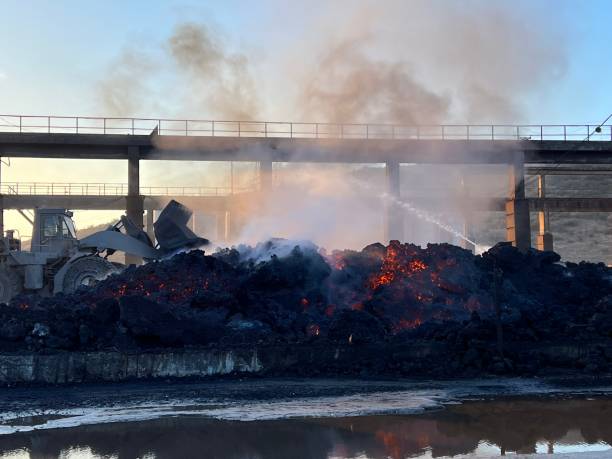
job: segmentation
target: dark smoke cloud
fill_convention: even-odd
[[[363,50],[363,39],[348,39],[332,47],[319,58],[316,73],[307,80],[301,96],[299,107],[312,119],[333,122],[367,122],[400,123],[409,125],[438,123],[445,118],[450,104],[448,97],[436,94],[414,79],[412,66],[404,61],[386,61],[370,59]]]
[[[329,121],[343,121],[394,122],[408,124],[467,122],[481,123],[522,122],[528,115],[525,102],[534,96],[546,95],[551,86],[564,75],[567,65],[567,50],[563,25],[552,19],[542,6],[531,2],[501,2],[479,1],[453,2],[434,0],[339,1],[315,4],[321,12],[307,29],[317,31],[301,52],[310,58],[311,65],[297,71],[299,108],[306,118]]]
[[[245,54],[231,52],[225,43],[204,24],[182,23],[177,25],[168,40],[157,47],[125,48],[111,64],[105,77],[98,82],[96,90],[99,101],[104,113],[115,116],[169,116],[171,111],[179,117],[194,117],[237,120],[250,120],[259,113],[258,100],[250,62]],[[168,88],[162,84],[164,80],[173,81]]]
[[[229,52],[220,41],[205,25],[193,23],[185,23],[177,26],[168,42],[169,51],[172,58],[182,76],[186,77],[189,88],[190,99],[200,107],[206,107],[208,112],[213,115],[239,120],[249,120],[258,115],[258,100],[249,60],[244,54]]]

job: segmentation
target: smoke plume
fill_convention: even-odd
[[[232,52],[218,34],[214,34],[208,25],[187,22],[176,25],[172,34],[167,40],[155,47],[126,48],[110,65],[107,75],[97,83],[96,92],[104,113],[120,117],[126,116],[163,117],[246,120],[256,117],[259,111],[259,103],[249,58],[244,54]]]
[[[264,64],[236,46],[209,23],[194,21],[176,24],[171,35],[151,49],[139,50],[147,73],[144,84],[141,80],[142,68],[133,65],[135,53],[129,53],[114,65],[100,85],[101,102],[108,113],[125,116],[144,106],[143,100],[154,100],[158,107],[164,107],[164,116],[224,119],[265,119],[289,121],[396,123],[407,125],[449,123],[515,123],[528,121],[530,114],[526,101],[535,94],[545,96],[549,87],[564,74],[566,62],[563,28],[531,2],[505,3],[484,1],[450,2],[439,0],[388,0],[382,3],[374,0],[323,2],[311,1],[312,15],[295,15],[293,3],[274,3],[260,26],[278,34],[266,42]],[[355,176],[355,167],[333,169],[327,165],[285,169],[291,180],[280,181],[267,197],[260,194],[241,217],[245,224],[239,240],[252,243],[273,236],[307,239],[328,247],[357,247],[382,237],[382,201],[372,202],[371,193],[360,193],[347,177]],[[418,172],[428,185],[449,181],[444,172]],[[361,173],[366,182],[380,176],[380,192],[384,192],[382,168],[372,167]],[[201,174],[181,178],[181,185],[200,184],[203,178]],[[450,188],[443,197],[451,209],[458,190]],[[429,227],[421,231],[428,241],[443,238]],[[423,223],[413,214],[406,216],[409,228]],[[488,190],[490,195],[502,196],[507,192],[504,178],[497,192]],[[462,220],[454,214],[435,218],[451,223]],[[470,176],[472,189],[479,189],[479,178]],[[297,27],[301,32],[298,38],[290,32]],[[159,176],[168,175],[160,168]]]

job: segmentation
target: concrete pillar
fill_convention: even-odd
[[[387,201],[385,207],[385,220],[384,224],[385,230],[384,232],[386,241],[393,240],[398,240],[403,241],[404,237],[404,224],[403,213],[399,202],[400,196],[400,165],[398,161],[386,161],[386,184],[387,192],[390,197]]]
[[[4,201],[3,196],[4,195],[0,194],[0,237],[4,237]]]
[[[230,219],[230,215],[229,211],[221,211],[216,214],[217,226],[217,243],[224,243],[228,241],[229,237]]]
[[[0,237],[4,237],[4,205],[3,196],[1,193],[1,188],[0,189]],[[1,187],[2,179],[2,159],[0,156],[0,187]]]
[[[259,161],[260,189],[262,191],[269,191],[272,187],[272,160]]]
[[[126,215],[138,228],[143,229],[144,197],[140,195],[139,182],[139,147],[128,147],[128,195],[126,198]],[[140,264],[142,260],[138,257],[126,254],[125,258],[126,264]]]
[[[515,152],[513,162],[510,166],[510,195],[509,199],[506,203],[506,228],[507,240],[522,251],[528,250],[531,246],[530,220],[529,211],[529,205],[525,195],[524,170],[524,152]]]
[[[548,209],[545,207],[543,210],[538,212],[538,225],[539,229],[537,237],[537,249],[544,251],[553,251],[553,236],[550,230],[550,217]],[[545,183],[545,175],[538,175],[538,198],[546,198]]]
[[[473,240],[473,221],[472,210],[467,207],[469,203],[469,191],[465,172],[462,172],[460,179],[460,191],[463,204],[464,207],[462,211],[463,228],[462,235],[468,239]],[[465,249],[475,252],[475,245],[461,238],[460,242],[460,246]]]

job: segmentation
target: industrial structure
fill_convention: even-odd
[[[232,221],[239,219],[240,209],[255,194],[272,186],[272,165],[276,162],[385,164],[387,193],[400,200],[400,163],[420,164],[501,165],[508,166],[508,195],[493,199],[470,198],[462,202],[460,211],[467,215],[474,210],[505,210],[507,239],[522,250],[531,247],[530,212],[538,212],[539,229],[536,246],[541,249],[553,249],[553,239],[549,229],[548,212],[612,212],[612,198],[599,196],[582,197],[547,197],[545,176],[561,174],[612,174],[612,126],[507,126],[483,125],[409,126],[389,125],[247,122],[187,120],[0,115],[0,156],[16,158],[56,158],[121,160],[127,162],[128,184],[50,184],[2,183],[0,189],[0,229],[3,229],[2,210],[53,207],[76,209],[122,209],[133,220],[151,230],[154,210],[160,209],[174,197],[189,207],[206,209],[217,216],[218,233],[227,239],[234,231]],[[219,161],[223,162],[244,161],[259,163],[259,188],[238,193],[218,188],[144,188],[140,186],[140,162],[160,160]],[[385,209],[385,239],[405,239],[404,222],[401,209],[392,199]],[[525,178],[526,174],[538,176],[538,197],[530,198],[525,195]],[[432,196],[410,196],[425,208],[436,205]]]

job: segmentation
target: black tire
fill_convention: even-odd
[[[10,300],[22,291],[22,284],[21,279],[17,272],[9,267],[4,266],[0,268],[0,303],[8,304]]]
[[[93,255],[80,258],[72,262],[65,275],[62,284],[64,293],[72,293],[82,286],[92,286],[112,273],[116,271],[115,266],[110,262],[98,256]]]

